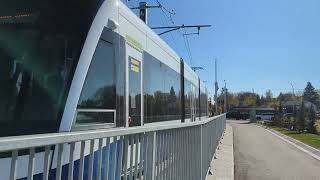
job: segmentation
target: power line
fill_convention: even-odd
[[[168,8],[167,8],[160,3],[161,2],[157,0],[153,0],[153,2],[157,4],[157,5],[151,7],[156,7],[160,9],[161,9],[160,18],[162,26],[163,26],[167,23],[164,22],[167,18],[173,25],[174,23],[172,18],[172,14],[173,15],[177,14],[175,13],[174,10],[169,11]],[[178,47],[176,41],[176,40],[172,34],[173,33],[170,33],[170,37],[175,47]],[[139,7],[132,7],[131,5],[130,9],[139,9]],[[129,6],[128,1],[128,0],[126,2],[127,6]]]
[[[176,14],[173,9],[172,12],[174,12],[174,14],[170,13],[170,11],[162,5],[159,1],[160,0],[153,0],[162,6],[161,10],[163,14],[168,20],[171,24],[175,25],[175,23],[172,18],[172,15],[176,15]],[[182,36],[185,48],[189,57],[190,65],[192,65],[192,58],[190,50],[189,44],[188,40],[186,43],[186,40],[184,36],[183,35],[183,34],[179,28],[178,30],[181,35]],[[172,34],[172,32],[170,32],[170,35],[173,40],[174,38]],[[167,13],[169,13],[169,17],[168,15]]]
[[[122,0],[128,7],[129,8],[131,9],[134,8],[129,2],[128,0]]]
[[[192,62],[193,62],[190,46],[189,41],[187,36],[183,36],[183,33],[182,35],[184,39],[185,45],[187,49],[187,51],[190,61],[190,65],[192,66],[193,65]],[[184,29],[185,33],[186,35],[186,29]]]
[[[173,25],[174,23],[174,22],[172,18],[172,15],[176,15],[176,14],[173,9],[170,11],[165,7],[157,0],[155,1],[161,6],[161,10],[167,17],[171,22]],[[170,16],[167,16],[167,12],[169,15]]]
[[[160,14],[162,15],[160,19],[163,26],[166,24],[164,23],[166,16],[167,18],[165,11],[161,8],[162,13]],[[174,43],[175,47],[178,47],[175,39],[173,35],[172,36],[172,32],[169,33],[173,43]],[[174,23],[171,17],[170,15],[170,19],[171,23]],[[160,2],[158,1],[157,1],[158,3]]]
[[[158,3],[157,7],[161,9],[162,15],[165,18],[172,24],[175,25],[175,23],[172,16],[175,15],[176,15],[176,13],[173,9],[171,10],[170,10],[166,7],[158,0],[153,0],[157,5]],[[185,33],[182,33],[180,29],[182,28],[177,28],[178,32],[179,32],[183,39],[185,50],[189,59],[190,64],[192,67],[192,62],[193,60],[190,45],[189,40],[185,34],[187,34],[185,29],[183,28]],[[171,31],[169,31],[172,41],[176,47],[178,47],[175,39]],[[163,20],[164,19],[161,19],[162,23],[164,23]],[[128,1],[126,4],[129,6]],[[199,30],[199,27],[198,28]]]

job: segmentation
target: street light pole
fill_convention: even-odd
[[[292,88],[293,97],[295,97],[295,92],[294,88],[293,83],[289,82]],[[295,98],[293,98],[293,112],[295,112]]]
[[[217,94],[219,87],[218,89],[217,74],[217,59],[215,59],[215,85],[214,83],[215,89],[215,93],[214,97],[215,103],[215,113],[218,114],[218,107]]]
[[[224,88],[224,112],[227,113],[227,89],[226,80],[224,80],[225,85]]]

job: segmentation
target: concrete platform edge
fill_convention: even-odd
[[[212,159],[211,166],[209,169],[210,174],[207,175],[206,180],[234,180],[234,159],[233,138],[233,130],[231,126],[232,125],[226,124],[226,128],[222,138],[221,140],[221,144],[219,144],[214,157],[217,157]]]

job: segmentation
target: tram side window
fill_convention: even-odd
[[[89,68],[87,75],[81,94],[78,104],[77,109],[76,121],[76,125],[87,124],[94,124],[115,123],[114,118],[116,106],[116,99],[115,76],[115,66],[114,49],[112,44],[105,41],[101,39],[98,44]]]
[[[204,112],[205,110],[205,116],[208,116],[208,92],[206,88],[205,90],[205,107]]]
[[[207,116],[207,93],[205,91],[201,90],[200,99],[200,111],[201,113],[200,112],[201,117]]]
[[[185,117],[186,119],[190,119],[191,117],[191,110],[192,104],[191,100],[192,96],[191,86],[191,82],[186,79],[184,80],[185,82],[185,88],[184,86],[185,90],[184,88],[185,94]]]
[[[199,87],[197,86],[195,86],[195,92],[196,90],[195,95],[195,114],[196,118],[200,117],[200,108],[199,110],[200,105],[199,92]]]
[[[176,120],[180,120],[181,116],[180,79],[180,74],[175,71],[151,55],[145,52],[144,59],[144,115],[144,122],[147,123],[167,121]]]

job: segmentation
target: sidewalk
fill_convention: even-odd
[[[234,178],[234,165],[233,144],[233,131],[232,127],[228,124],[226,126],[226,130],[219,146],[219,150],[218,148],[216,154],[216,160],[214,157],[211,163],[211,169],[212,175],[209,174],[206,179],[207,180],[233,180]]]

